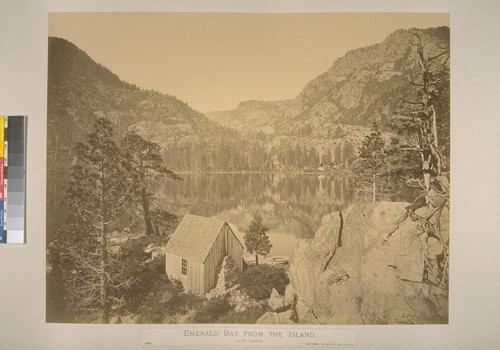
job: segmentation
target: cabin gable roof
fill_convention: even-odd
[[[166,252],[198,263],[203,264],[211,249],[213,244],[225,223],[224,221],[213,218],[202,217],[190,214],[186,214],[170,239],[166,247]]]
[[[244,246],[243,245],[237,236],[233,231],[227,222],[223,222],[221,229],[225,226],[227,226],[228,230],[229,230],[229,234],[232,235],[239,244],[240,245],[242,250],[244,250]],[[211,244],[211,246],[209,251],[211,250],[215,242],[215,239]],[[204,260],[203,263],[205,263],[205,262],[208,257],[208,252],[207,255]]]

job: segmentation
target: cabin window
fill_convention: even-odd
[[[188,267],[187,260],[183,258],[182,257],[181,264],[181,274],[183,275],[187,275]]]

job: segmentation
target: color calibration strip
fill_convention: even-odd
[[[26,116],[0,116],[0,145],[4,144],[0,149],[0,243],[25,243],[25,143],[26,139],[25,134]]]

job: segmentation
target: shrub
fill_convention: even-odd
[[[149,294],[144,301],[144,303],[139,309],[137,315],[137,322],[145,324],[156,323],[161,323],[165,315],[166,303],[162,301],[162,296],[154,293]]]
[[[170,296],[181,292],[175,284],[169,281],[165,273],[165,261],[164,257],[155,257],[155,259],[151,259],[151,254],[144,252],[145,248],[151,243],[160,244],[165,239],[157,236],[141,236],[141,237],[130,239],[121,245],[118,253],[118,257],[120,261],[119,267],[126,266],[124,273],[123,280],[129,278],[134,280],[134,283],[113,296],[122,299],[126,301],[121,311],[125,313],[137,313],[141,307],[144,308],[146,299],[151,297],[151,293],[158,295],[159,298],[164,299],[161,295],[163,291],[168,291]]]
[[[141,303],[137,310],[137,323],[162,323],[165,317],[171,313],[172,305],[178,305],[171,302],[173,300],[177,300],[178,296],[185,293],[181,293],[183,289],[177,280],[166,280],[166,277],[160,280],[152,286],[150,291]]]
[[[167,315],[181,314],[185,314],[189,311],[199,307],[203,304],[204,298],[196,294],[189,292],[185,292],[183,293],[179,293],[175,295],[168,301],[167,306]]]
[[[240,278],[240,285],[244,292],[246,292],[250,297],[260,300],[269,298],[272,290],[274,287],[280,294],[284,294],[286,286],[289,282],[289,279],[284,269],[277,266],[263,264],[257,266],[251,267],[246,271],[243,274]]]
[[[225,314],[230,310],[231,310],[231,306],[226,296],[219,296],[207,300],[201,307],[197,309],[194,315],[193,320],[194,323],[211,323],[218,318]]]

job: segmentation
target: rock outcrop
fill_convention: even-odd
[[[279,295],[279,293],[273,288],[271,292],[270,298],[268,300],[268,306],[274,310],[276,310],[281,308],[286,305],[285,304],[284,300],[285,300],[284,296]]]
[[[316,299],[319,289],[317,285],[321,274],[325,269],[328,263],[335,253],[341,225],[341,219],[339,215],[328,215],[322,220],[322,225],[316,234],[314,239],[305,239],[297,240],[294,257],[294,260],[289,269],[289,274],[291,278],[291,283],[295,291],[300,295],[301,299],[311,305]]]
[[[239,275],[238,269],[233,260],[230,256],[225,256],[222,262],[217,279],[217,283],[215,287],[208,293],[206,295],[207,298],[210,298],[218,296],[223,295],[235,289],[237,286],[238,275]]]
[[[234,311],[238,313],[244,312],[249,309],[253,307],[257,307],[262,306],[260,302],[250,297],[239,289],[235,289],[229,293],[229,299],[230,303],[234,306]]]
[[[292,321],[293,317],[293,312],[292,310],[288,310],[288,311],[280,313],[274,312],[267,312],[260,317],[257,321],[256,324],[296,324],[294,323],[296,322]]]
[[[284,301],[285,305],[290,305],[294,303],[295,302],[296,294],[295,290],[291,284],[288,284],[285,290]]]
[[[447,322],[447,291],[432,282],[429,263],[437,265],[437,258],[443,254],[443,246],[441,241],[428,235],[424,224],[420,218],[430,215],[430,209],[424,208],[409,216],[405,208],[408,203],[395,203],[383,202],[371,204],[358,204],[350,207],[342,212],[342,217],[337,213],[326,216],[314,239],[310,240],[301,240],[297,242],[294,260],[290,267],[290,279],[298,298],[296,309],[300,323],[345,324],[400,324],[443,323]],[[441,222],[448,223],[448,212],[446,207],[442,214]],[[441,232],[448,238],[447,226],[442,225]],[[340,234],[342,245],[338,246]]]

